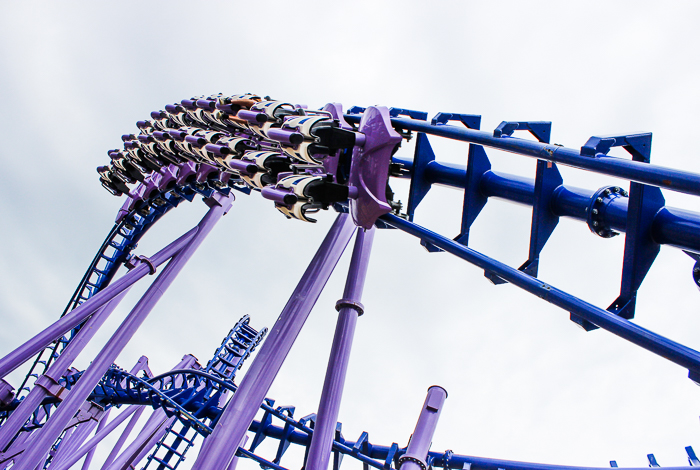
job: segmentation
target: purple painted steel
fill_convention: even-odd
[[[102,467],[110,470],[125,469],[132,468],[141,461],[151,449],[165,434],[168,428],[177,418],[174,416],[169,417],[161,407],[154,411],[142,429],[128,447],[112,462],[108,465]],[[197,358],[189,354],[184,356],[181,361],[172,370],[190,369],[197,364]],[[175,379],[175,388],[180,387],[183,382],[182,376]]]
[[[226,468],[226,470],[235,470],[236,467],[239,460],[239,456],[235,455],[234,456],[229,464]],[[244,448],[248,440],[248,436],[246,435],[245,435],[243,440],[239,446],[240,448]]]
[[[77,425],[69,440],[62,440],[61,444],[53,458],[51,464],[52,467],[61,467],[65,461],[70,459],[81,447],[96,427],[100,429],[100,424],[107,421],[112,408],[98,412],[98,415],[87,421]]]
[[[141,264],[67,314],[0,360],[0,378],[4,378],[8,374],[36,355],[43,349],[78,325],[119,294],[148,274],[151,270],[145,262]],[[150,258],[151,263],[155,266],[159,266],[179,252],[197,233],[199,228],[195,227]]]
[[[81,468],[83,470],[89,470],[91,464],[93,459],[97,442],[95,442],[92,446],[86,447],[87,451],[86,457]],[[106,410],[106,412],[100,421],[97,427],[96,431],[95,436],[98,436],[105,427],[108,421],[108,418],[112,408]],[[81,450],[86,446],[81,446],[80,448],[71,453],[71,456],[67,457],[69,459],[78,454],[82,455]],[[70,466],[66,467],[69,468]]]
[[[0,379],[0,406],[5,406],[12,402],[15,396],[14,388],[7,382],[3,379]]]
[[[297,145],[301,143],[304,139],[303,135],[297,132],[291,131],[285,129],[273,128],[266,131],[269,138],[283,143],[293,145]]]
[[[321,109],[330,113],[332,118],[340,123],[340,128],[347,130],[353,130],[352,126],[347,123],[344,118],[342,104],[338,103],[328,103]],[[326,172],[337,176],[341,150],[339,150],[323,159],[323,165]],[[351,191],[354,187],[350,187]],[[361,134],[355,134],[359,136]]]
[[[392,127],[389,112],[386,107],[369,107],[363,114],[358,131],[365,136],[364,146],[355,146],[353,153],[350,174],[350,184],[358,188],[359,193],[356,200],[350,199],[350,212],[356,224],[366,229],[371,229],[378,217],[390,212],[391,208],[387,202],[386,195],[386,187],[389,176],[389,166],[391,162],[391,156],[395,148],[401,141],[401,137]]]
[[[136,405],[132,405],[132,408],[136,411],[115,444],[112,450],[103,464],[100,470],[106,470],[118,455],[122,447],[133,429],[137,423],[141,415],[145,411],[145,407]]]
[[[413,434],[408,445],[406,453],[399,460],[399,465],[398,469],[409,470],[427,470],[426,460],[437,424],[447,393],[445,389],[439,386],[430,386]]]
[[[329,464],[336,427],[353,341],[357,319],[361,312],[355,306],[344,306],[340,309],[328,365],[306,465],[306,470],[326,470]],[[366,230],[360,228],[357,233],[343,298],[337,305],[351,305],[360,303],[368,266],[375,229]]]
[[[91,454],[99,443],[108,435],[112,432],[125,420],[136,412],[144,409],[144,407],[133,405],[121,413],[108,424],[106,419],[102,420],[95,435],[75,452],[57,465],[52,463],[52,470],[67,470],[78,461],[86,454]],[[86,470],[85,464],[82,470]]]
[[[40,404],[45,397],[55,394],[60,396],[64,391],[63,387],[59,386],[58,381],[71,365],[73,361],[81,352],[94,335],[121,301],[131,287],[127,287],[124,291],[98,310],[86,323],[42,377],[46,377],[43,381],[37,380],[36,385],[12,413],[0,429],[0,451],[4,450]],[[41,384],[45,381],[49,386]]]
[[[265,198],[281,204],[293,204],[297,202],[297,196],[291,191],[286,191],[275,188],[270,186],[262,187],[261,195]]]
[[[148,452],[162,436],[168,425],[178,418],[174,416],[169,418],[162,409],[157,409],[153,413],[144,426],[139,432],[135,439],[107,468],[107,470],[121,470],[135,467],[140,460],[140,456]]]
[[[197,460],[193,466],[193,470],[223,470],[228,466],[237,450],[236,446],[230,444],[241,442],[255,416],[279,370],[320,294],[355,230],[354,224],[347,214],[339,214],[337,218],[291,296],[242,380],[240,386],[227,405],[211,435],[205,440]]]
[[[228,166],[234,170],[244,173],[247,175],[253,175],[257,169],[255,164],[251,162],[247,161],[243,161],[238,159],[233,159],[228,162]]]
[[[166,290],[217,222],[228,210],[233,200],[233,196],[219,196],[219,202],[215,205],[212,201],[211,208],[199,224],[197,233],[182,250],[176,254],[149,288],[111,338],[92,362],[45,425],[39,430],[31,448],[27,449],[17,460],[15,470],[33,470],[36,466],[41,464],[45,455],[74,415],[87,398],[107,370],[146,318]]]

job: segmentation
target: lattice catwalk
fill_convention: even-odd
[[[663,244],[682,249],[690,256],[688,272],[700,288],[700,213],[666,206],[661,189],[700,196],[700,175],[651,165],[651,134],[592,136],[579,150],[549,143],[551,122],[502,122],[494,131],[481,131],[479,115],[438,113],[430,122],[425,112],[383,107],[352,108],[346,113],[334,102],[318,110],[248,94],[192,98],[151,113],[151,120],[138,121],[139,134],[123,135],[124,149],[109,150],[110,164],[97,168],[102,186],[116,196],[127,195],[115,224],[60,318],[0,360],[0,378],[26,364],[29,370],[17,389],[0,379],[0,468],[65,470],[83,460],[82,469],[176,468],[196,444],[199,448],[193,469],[233,470],[240,458],[252,459],[266,469],[285,470],[284,454],[291,444],[305,447],[305,470],[339,469],[344,456],[356,459],[366,468],[420,470],[432,467],[481,470],[549,470],[577,468],[499,460],[429,450],[447,394],[441,386],[430,386],[408,445],[370,443],[366,431],[354,440],[344,438],[338,416],[356,323],[365,310],[361,298],[376,229],[397,229],[417,238],[428,252],[445,251],[479,267],[494,284],[510,283],[563,309],[586,331],[601,328],[687,369],[690,379],[700,383],[700,353],[633,323],[637,292]],[[144,356],[128,372],[113,363],[213,226],[228,210],[237,194],[261,193],[284,217],[309,222],[321,211],[334,210],[338,216],[271,330],[253,328],[247,315],[235,325],[204,367],[187,355],[170,371],[154,377]],[[344,293],[337,303],[338,319],[318,412],[298,419],[292,407],[276,407],[267,393],[319,295],[353,236],[352,256]],[[538,279],[539,256],[562,216],[584,222],[595,236],[608,238],[625,233],[620,295],[606,308],[594,305]],[[469,229],[491,196],[532,206],[530,245],[526,261],[515,269],[469,248]],[[200,194],[209,210],[198,225],[150,257],[132,254],[137,241],[168,211]],[[413,223],[414,213],[434,183],[464,190],[461,232],[455,237],[441,235]],[[157,277],[84,372],[73,368],[72,363],[137,280],[157,273]],[[564,185],[557,164],[628,180],[630,187],[611,186],[589,191]],[[485,147],[538,159],[534,179],[492,171]],[[438,162],[429,141],[437,137],[469,143],[466,167]],[[97,444],[128,419],[128,423],[104,463],[92,462]],[[390,178],[410,178],[409,200],[405,208],[394,199]],[[413,160],[395,156],[403,141],[416,138]],[[257,449],[265,439],[278,440],[276,455],[263,456]],[[238,385],[234,381],[237,372],[258,346],[258,351]],[[142,429],[129,439],[146,407],[153,410]],[[631,160],[606,155],[612,147],[624,147]],[[692,448],[686,447],[690,466],[700,465]],[[518,138],[514,131],[529,132],[536,140]],[[114,280],[121,265],[129,271]],[[121,413],[110,418],[111,411],[123,405]],[[650,466],[658,466],[652,453],[648,455]]]

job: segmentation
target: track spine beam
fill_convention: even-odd
[[[662,207],[654,214],[651,226],[652,239],[657,243],[695,252],[700,252],[700,213],[669,207]],[[535,180],[515,175],[487,170],[476,181],[476,190],[485,197],[494,197],[525,205],[532,206],[535,200]],[[575,187],[560,185],[554,191],[551,197],[549,208],[553,215],[559,217],[567,217],[586,222],[588,218],[588,209],[598,192]],[[429,184],[438,184],[455,188],[464,189],[467,184],[467,168],[462,165],[432,161],[424,172]],[[603,216],[603,224],[619,232],[627,232],[628,199],[624,197],[613,198],[607,205]],[[409,174],[404,176],[409,177],[414,168],[412,160],[394,156],[393,161],[402,165]]]

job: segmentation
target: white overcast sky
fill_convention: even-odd
[[[121,146],[120,135],[137,131],[134,123],[170,102],[200,94],[252,92],[318,108],[331,100],[349,106],[385,105],[420,110],[482,114],[482,129],[493,129],[503,120],[553,120],[553,141],[577,149],[592,135],[653,131],[652,163],[700,173],[700,157],[694,138],[700,127],[700,67],[698,61],[700,4],[693,2],[254,2],[0,2],[0,8],[0,208],[0,355],[8,352],[57,318],[111,226],[122,202],[101,189],[95,168],[108,162],[106,150]],[[687,371],[603,331],[585,333],[568,320],[568,314],[510,285],[492,286],[478,269],[447,254],[428,254],[412,237],[391,230],[377,233],[364,299],[366,314],[359,320],[341,417],[346,438],[354,440],[366,429],[372,443],[406,445],[428,386],[439,383],[449,392],[432,450],[506,459],[605,467],[613,458],[622,466],[647,466],[646,453],[654,453],[661,465],[684,465],[687,444],[700,451],[700,390],[686,378]],[[117,362],[127,369],[144,353],[156,374],[174,366],[183,354],[194,353],[204,364],[238,317],[250,313],[253,327],[271,326],[334,218],[329,211],[315,225],[287,220],[258,195],[241,196],[191,261]],[[591,234],[583,223],[563,219],[541,256],[540,278],[605,308],[619,291],[623,237],[605,241]],[[333,306],[342,293],[348,260],[346,255],[316,306],[269,395],[280,404],[296,404],[298,417],[316,411],[336,317]],[[665,246],[640,290],[636,322],[696,349],[700,348],[698,292],[691,280],[692,261],[681,252]],[[517,267],[527,258],[530,208],[491,200],[473,227],[470,246]],[[418,210],[415,221],[452,237],[459,231],[462,192],[435,187]],[[206,209],[198,200],[172,211],[141,243],[137,253],[150,255],[195,224]],[[490,152],[494,169],[534,178],[535,160]],[[595,189],[616,180],[562,168],[565,184]],[[465,163],[467,146],[433,142],[439,160]],[[135,288],[96,340],[105,341],[145,287]],[[697,200],[664,191],[668,205],[698,210]],[[99,347],[95,344],[76,364],[83,369]],[[405,204],[407,185],[392,184]],[[398,155],[411,156],[408,145]],[[21,372],[11,376],[17,386]]]

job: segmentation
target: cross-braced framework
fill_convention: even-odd
[[[141,133],[122,136],[125,148],[108,151],[112,162],[98,169],[102,186],[116,196],[127,195],[115,224],[59,319],[0,360],[0,378],[28,363],[26,378],[17,389],[0,379],[0,468],[65,470],[83,460],[82,469],[90,468],[96,445],[128,419],[128,423],[101,468],[109,470],[137,468],[175,469],[190,449],[201,442],[193,469],[233,469],[241,456],[258,462],[263,468],[286,470],[283,456],[291,444],[305,447],[303,467],[310,470],[338,469],[345,456],[361,461],[364,468],[418,470],[434,467],[483,470],[554,470],[573,467],[517,462],[429,450],[447,394],[441,386],[430,387],[408,446],[371,444],[365,431],[355,441],[344,438],[338,416],[357,320],[364,312],[362,294],[376,229],[397,229],[418,238],[428,252],[445,251],[479,267],[494,284],[510,283],[570,312],[571,319],[586,331],[601,328],[687,369],[691,380],[700,382],[700,353],[633,323],[637,293],[662,244],[682,249],[691,257],[693,282],[700,288],[700,213],[665,206],[662,189],[700,196],[700,175],[651,165],[651,133],[592,137],[578,150],[550,143],[551,122],[503,122],[492,132],[481,131],[479,115],[438,113],[430,122],[425,112],[386,107],[352,108],[344,114],[342,106],[333,102],[318,110],[248,94],[232,96],[220,95],[188,99],[151,113],[151,119],[137,123]],[[330,209],[338,216],[271,330],[253,328],[247,315],[234,326],[205,366],[187,355],[170,371],[154,377],[144,356],[127,372],[113,363],[216,222],[227,212],[237,194],[259,193],[287,218],[314,223],[313,214]],[[599,307],[538,279],[539,256],[562,216],[584,222],[595,236],[609,238],[625,233],[620,294],[607,308]],[[354,242],[345,290],[336,305],[338,319],[318,411],[298,419],[294,407],[277,407],[267,393],[327,281],[354,235]],[[532,206],[532,218],[528,258],[520,267],[510,267],[469,247],[469,230],[486,203],[494,197]],[[132,254],[138,240],[168,211],[200,194],[209,209],[198,225],[149,258]],[[461,231],[455,238],[438,234],[413,222],[415,211],[435,183],[464,190]],[[72,363],[136,281],[158,273],[154,281],[84,372],[72,368]],[[491,167],[486,147],[537,159],[535,179],[495,172]],[[629,181],[629,188],[616,185],[589,190],[566,186],[556,165],[560,164]],[[438,161],[429,141],[438,137],[469,143],[466,167]],[[409,200],[405,208],[394,198],[390,178],[410,178]],[[416,144],[412,160],[395,154],[403,142],[415,138]],[[265,439],[278,440],[275,456],[264,456],[257,451]],[[139,433],[126,444],[144,409],[154,410]],[[241,383],[234,382],[237,371],[260,344]],[[612,147],[624,147],[632,160],[607,155]],[[686,447],[690,466],[700,465],[692,448]],[[124,276],[113,280],[120,266],[129,268]],[[536,140],[519,138],[515,131],[528,132]],[[123,410],[110,420],[111,410],[124,406]],[[651,453],[649,466],[659,466]]]

